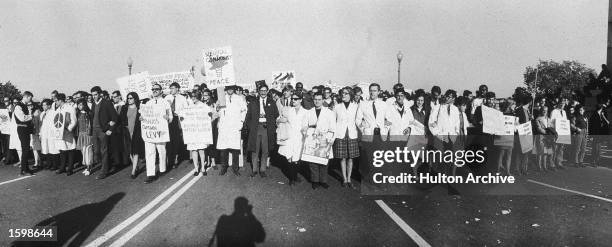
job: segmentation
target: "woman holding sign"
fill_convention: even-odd
[[[179,113],[181,120],[183,132],[185,135],[184,139],[188,150],[190,151],[195,170],[193,175],[196,176],[200,174],[200,172],[205,176],[207,175],[206,168],[206,163],[205,150],[212,142],[212,128],[208,129],[210,133],[209,139],[205,141],[205,138],[197,138],[199,142],[190,142],[191,138],[190,137],[194,124],[200,126],[205,126],[204,124],[197,121],[198,115],[195,120],[189,117],[185,114],[196,112],[200,115],[205,116],[212,116],[211,109],[207,104],[201,101],[202,97],[202,93],[199,91],[194,91],[191,98],[192,102],[183,111]],[[196,128],[197,132],[205,129],[201,128]],[[193,136],[200,137],[197,134]],[[211,126],[208,122],[207,126]]]

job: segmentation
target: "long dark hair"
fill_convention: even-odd
[[[131,92],[127,94],[126,99],[126,104],[127,102],[127,98],[129,98],[131,96],[134,100],[134,104],[135,104],[137,109],[139,109],[140,105],[140,100],[138,94],[135,92]]]
[[[82,113],[81,114],[81,110],[78,109],[78,105],[81,104],[83,104],[84,105],[83,112],[84,110],[86,115],[87,113],[87,116],[90,116],[90,111],[91,111],[87,103],[87,100],[83,98],[79,99],[77,102],[76,108],[77,106],[76,113],[76,117],[79,118]]]

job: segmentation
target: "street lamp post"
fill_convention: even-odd
[[[401,62],[403,58],[403,55],[401,51],[400,50],[397,54],[398,66],[397,74],[398,73],[397,78],[397,82],[399,85],[400,81],[400,74]]]
[[[128,57],[127,63],[129,75],[131,75],[132,68],[133,64],[133,61],[131,57]]]

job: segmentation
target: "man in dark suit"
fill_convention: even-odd
[[[259,171],[260,177],[266,177],[267,158],[270,150],[272,149],[276,142],[276,120],[279,115],[279,112],[275,102],[271,98],[267,97],[268,90],[268,86],[264,84],[258,87],[259,96],[256,101],[252,102],[248,106],[246,117],[243,128],[248,131],[247,151],[252,153],[252,167],[253,171],[251,177],[255,177]],[[259,159],[259,154],[261,154],[261,158]]]
[[[93,147],[96,158],[96,160],[102,164],[101,172],[95,179],[103,179],[107,177],[110,169],[108,160],[109,156],[108,148],[110,137],[114,130],[117,122],[118,116],[112,102],[102,97],[102,91],[99,86],[95,86],[90,90],[94,100],[91,111],[93,116],[92,119],[92,139]]]

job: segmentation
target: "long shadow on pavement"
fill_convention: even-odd
[[[112,210],[117,203],[125,196],[124,192],[114,194],[102,201],[83,205],[51,217],[40,222],[35,225],[37,227],[53,226],[57,227],[57,241],[51,242],[39,242],[15,241],[10,245],[15,246],[81,246],[88,237]]]
[[[266,235],[265,231],[262,225],[252,213],[252,206],[246,198],[242,197],[235,198],[234,211],[231,215],[222,215],[219,219],[214,233],[208,245],[209,247],[214,246],[215,239],[218,247],[232,246],[255,246],[255,243],[260,243],[264,242]]]

